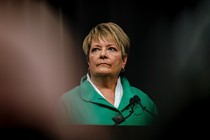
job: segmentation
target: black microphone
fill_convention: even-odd
[[[131,107],[131,111],[129,111],[133,113],[135,111],[133,109],[136,102],[134,97],[132,97],[131,99],[130,97],[130,102],[129,103]]]
[[[135,102],[141,106],[144,111],[146,108],[146,107],[142,105],[141,100],[136,94],[133,98],[134,98]]]
[[[136,103],[140,105],[143,110],[147,112],[151,115],[156,118],[159,118],[157,116],[148,110],[147,110],[145,106],[142,105],[141,100],[136,94],[134,97],[133,97]]]
[[[120,113],[118,114],[114,117],[111,119],[116,123],[113,125],[117,125],[123,122],[124,120],[125,122],[125,118],[121,115],[123,114]]]
[[[131,98],[130,99],[129,104],[124,108],[126,108],[130,106],[131,108],[129,115],[125,116],[127,117],[122,117],[124,116],[120,113],[118,114],[114,117],[111,119],[116,123],[113,125],[117,125],[121,123],[127,119],[129,116],[130,118],[130,116],[134,111],[134,109],[133,109],[136,102],[134,97],[133,97]],[[123,110],[121,112],[125,110],[123,108]]]

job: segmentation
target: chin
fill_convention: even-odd
[[[101,72],[96,74],[98,76],[105,77],[113,75],[112,73],[105,72]]]

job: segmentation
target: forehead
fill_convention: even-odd
[[[115,44],[117,47],[117,43],[113,38],[107,37],[94,37],[96,38],[92,38],[91,42],[91,46],[92,45],[99,43],[104,43]]]

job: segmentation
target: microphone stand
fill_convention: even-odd
[[[121,123],[127,119],[127,118],[131,116],[131,115],[134,111],[135,100],[134,97],[132,98],[130,98],[130,102],[128,106],[131,106],[131,110],[128,112],[130,112],[129,115],[128,115],[125,117],[122,116],[122,114],[118,114],[114,117],[111,119],[115,122],[114,126],[115,126]]]

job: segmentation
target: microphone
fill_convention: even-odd
[[[156,118],[159,118],[157,116],[148,110],[147,110],[145,106],[142,105],[141,100],[136,94],[133,98],[137,104],[139,104],[143,110],[147,112],[151,115]]]
[[[130,98],[129,106],[130,104],[131,107],[131,111],[129,111],[133,113],[135,111],[133,109],[136,102],[134,97]]]
[[[146,107],[142,105],[140,98],[136,95],[132,98],[134,98],[135,102],[141,106],[144,111],[146,108]]]
[[[113,125],[117,125],[123,122],[124,120],[125,122],[125,118],[121,115],[123,114],[120,113],[118,114],[114,117],[111,119],[116,123]]]
[[[129,115],[125,116],[127,117],[122,117],[124,116],[120,113],[118,114],[114,117],[111,119],[116,123],[113,125],[117,125],[123,122],[129,117],[130,117],[130,116],[134,111],[134,109],[133,109],[136,102],[134,97],[132,97],[131,99],[130,97],[129,104],[120,112],[124,111],[124,109],[130,106],[131,106],[131,109]]]

